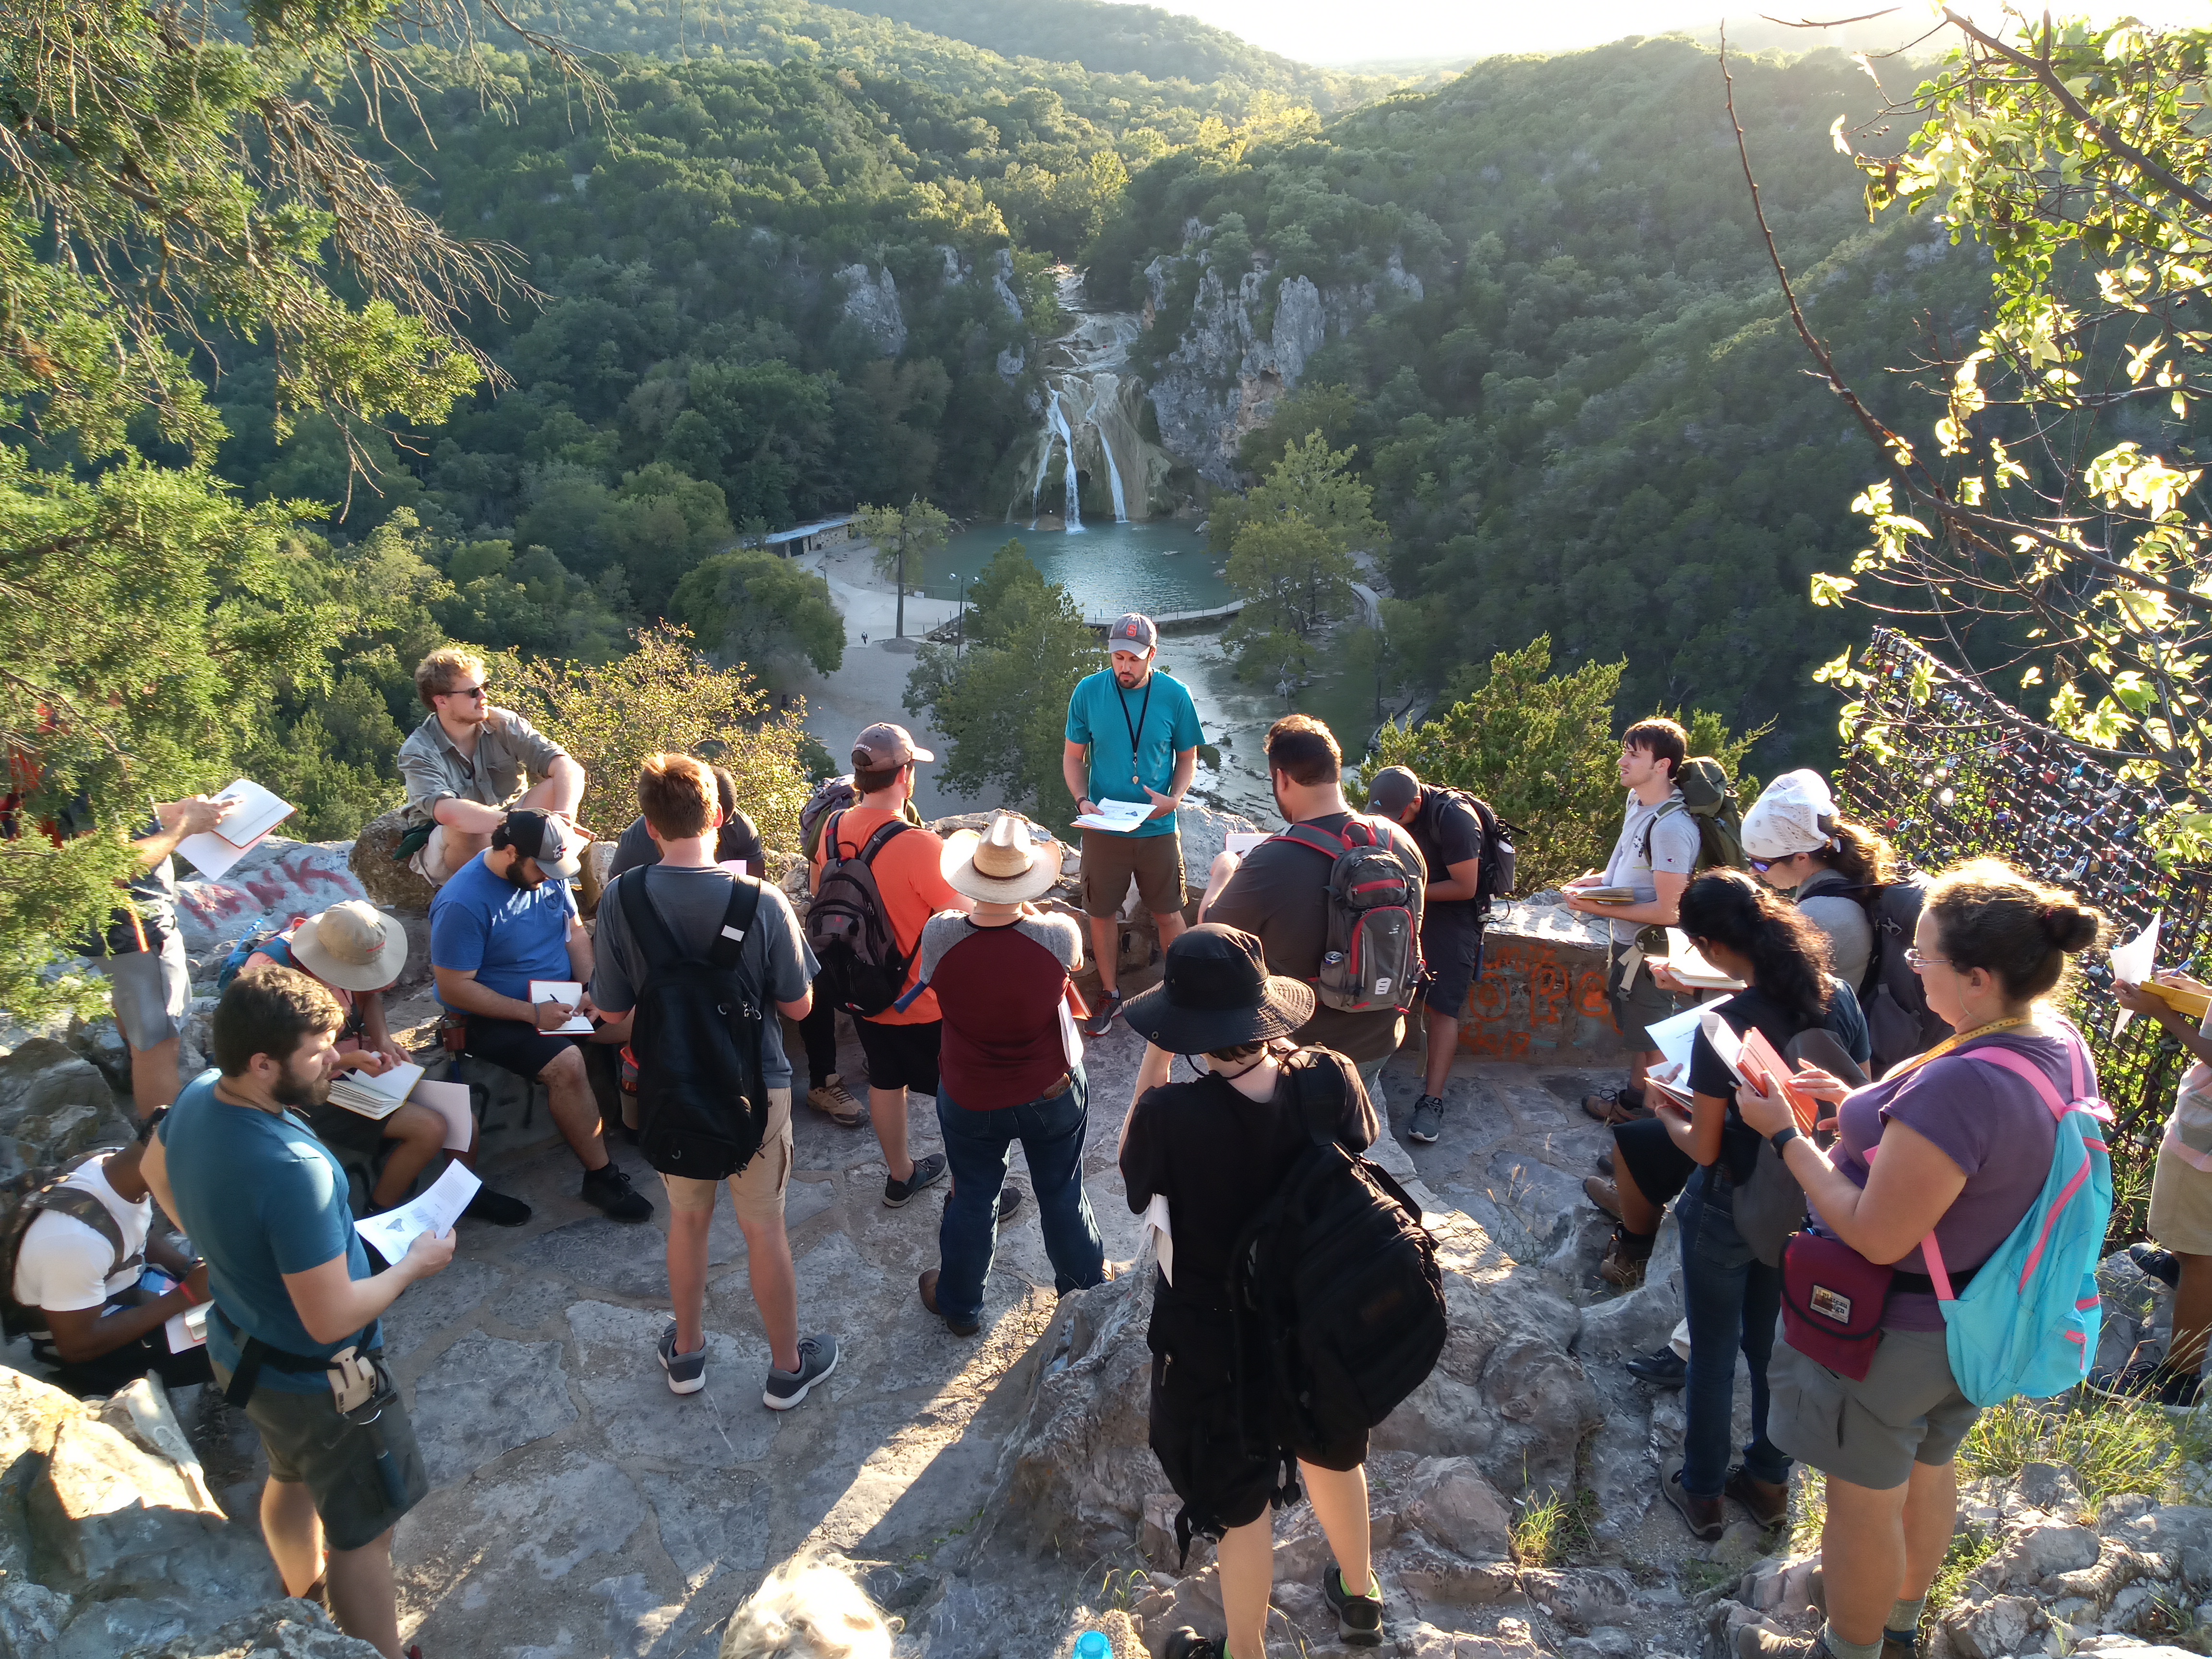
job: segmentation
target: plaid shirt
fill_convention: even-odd
[[[494,708],[489,720],[479,729],[475,757],[465,757],[455,748],[434,713],[406,740],[398,753],[398,767],[406,788],[408,820],[411,825],[428,825],[437,801],[453,797],[502,809],[516,799],[535,781],[550,776],[552,763],[568,752],[514,711]]]

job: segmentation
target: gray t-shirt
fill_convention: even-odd
[[[1054,912],[1033,918],[1025,916],[1010,925],[1012,931],[1037,943],[1054,955],[1065,970],[1079,970],[1084,959],[1083,930],[1073,919]],[[944,913],[933,917],[925,926],[921,943],[921,980],[929,981],[945,951],[978,929],[963,913]]]
[[[793,1076],[773,1003],[797,1000],[806,993],[818,968],[782,892],[763,883],[757,913],[738,957],[737,971],[740,982],[763,1006],[765,1028],[763,1046],[763,1079],[768,1087],[790,1087]],[[706,957],[720,933],[733,876],[718,868],[671,867],[655,865],[623,877],[620,881],[644,880],[647,897],[681,949],[698,957]],[[618,883],[609,886],[597,911],[595,937],[596,967],[590,994],[595,1006],[616,1018],[635,1007],[638,988],[647,976],[647,958],[629,930]]]
[[[1799,886],[1796,897],[1799,910],[1828,937],[1832,954],[1831,972],[1856,991],[1864,980],[1874,949],[1873,930],[1863,906],[1846,892],[1825,890],[1849,888],[1848,878],[1835,871],[1823,871]]]
[[[1656,902],[1655,872],[1689,876],[1694,872],[1701,846],[1700,835],[1678,788],[1662,802],[1647,806],[1632,792],[1628,793],[1623,828],[1605,871],[1605,884],[1632,888],[1639,904]],[[1616,919],[1609,922],[1613,941],[1624,945],[1632,943],[1647,923]],[[1644,858],[1646,825],[1651,828],[1649,862]],[[1664,811],[1671,801],[1676,810]]]

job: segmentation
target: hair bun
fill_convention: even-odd
[[[2104,929],[2104,919],[2100,914],[2069,897],[2053,899],[2044,907],[2041,920],[2047,936],[2055,947],[2064,953],[2078,953],[2095,944]]]

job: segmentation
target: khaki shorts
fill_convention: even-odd
[[[792,1090],[787,1086],[769,1090],[769,1119],[761,1152],[739,1172],[726,1181],[739,1222],[781,1224],[793,1162]],[[672,1210],[688,1213],[713,1210],[721,1182],[663,1174]]]
[[[1768,1365],[1770,1441],[1788,1455],[1844,1481],[1874,1491],[1890,1491],[1906,1483],[1916,1463],[1938,1467],[1950,1463],[1980,1411],[1959,1391],[1950,1367],[1946,1332],[1885,1330],[1865,1380],[1854,1382],[1792,1349],[1784,1337],[1775,1343]]]
[[[1186,896],[1179,829],[1152,836],[1124,835],[1087,830],[1082,832],[1081,878],[1085,912],[1092,917],[1110,918],[1118,915],[1133,878],[1144,908],[1156,916],[1178,914],[1185,908]]]
[[[2199,1171],[2179,1158],[2162,1152],[2157,1157],[2148,1217],[2148,1232],[2164,1249],[2179,1255],[2212,1255],[2212,1172]]]

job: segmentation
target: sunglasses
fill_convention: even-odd
[[[1747,858],[1747,862],[1749,867],[1757,873],[1763,875],[1771,871],[1776,864],[1784,861],[1778,860],[1763,860],[1753,858]]]
[[[481,683],[473,686],[454,688],[441,695],[465,697],[481,702],[484,699],[487,690],[487,685]]]

